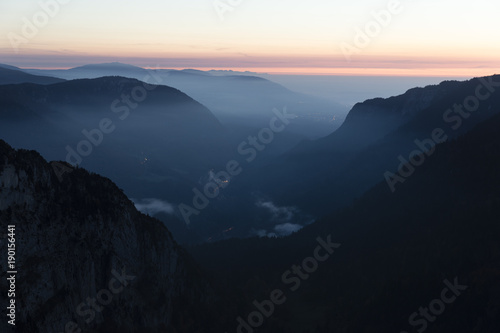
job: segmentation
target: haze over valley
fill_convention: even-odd
[[[223,332],[250,333],[418,332],[441,333],[500,332],[500,96],[498,4],[490,1],[379,1],[335,2],[194,0],[187,2],[150,0],[113,2],[44,0],[37,2],[6,1],[0,7],[0,281],[1,332],[39,333],[59,332],[200,333]]]

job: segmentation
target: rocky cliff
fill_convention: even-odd
[[[210,326],[210,311],[206,309],[214,300],[208,286],[187,254],[177,245],[161,222],[140,213],[118,187],[109,180],[81,169],[70,169],[66,164],[48,163],[35,151],[15,150],[0,139],[0,228],[2,254],[0,264],[0,279],[2,318],[1,324],[12,330],[7,323],[5,310],[8,304],[5,291],[9,289],[6,272],[13,269],[7,266],[7,225],[15,225],[15,268],[17,272],[15,286],[16,332],[209,332],[205,325]]]

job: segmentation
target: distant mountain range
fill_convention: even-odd
[[[42,74],[55,77],[61,77],[67,80],[86,78],[97,78],[103,76],[124,76],[124,74],[133,75],[135,76],[132,78],[143,79],[140,75],[147,75],[148,73],[159,71],[154,69],[150,70],[139,67],[118,62],[111,62],[113,63],[91,64],[75,67],[70,69],[58,70],[23,69],[12,66],[0,64],[0,68],[3,66],[33,74]],[[214,70],[204,71],[192,69],[177,70],[173,69],[164,69],[164,73],[176,73],[196,75],[204,75],[208,76],[217,75],[225,76],[240,75],[258,76],[258,73],[251,72],[247,71],[243,72],[228,70]]]
[[[339,208],[349,203],[383,178],[386,171],[396,171],[401,163],[398,159],[400,155],[408,159],[412,152],[422,148],[416,145],[415,140],[423,141],[431,137],[433,130],[438,128],[443,130],[449,139],[453,139],[469,131],[480,122],[488,119],[500,111],[500,88],[491,85],[487,82],[500,82],[500,76],[484,77],[462,82],[454,81],[443,82],[439,85],[413,89],[400,96],[384,99],[369,100],[355,105],[339,130],[324,138],[310,142],[306,142],[269,165],[244,176],[250,187],[247,192],[255,188],[255,177],[261,179],[260,191],[279,201],[281,205],[296,205],[310,212],[326,213],[333,208]],[[488,95],[487,99],[479,102],[474,112],[468,112],[463,104],[474,100],[478,87],[482,87],[481,92]],[[462,104],[462,116],[454,109]]]
[[[46,85],[65,81],[62,79],[54,78],[54,77],[34,75],[26,73],[17,68],[12,66],[4,67],[0,64],[0,85],[5,84],[33,83],[38,84],[42,84]]]
[[[5,77],[6,84],[0,87],[0,112],[2,137],[10,142],[14,147],[36,149],[47,159],[80,162],[83,167],[113,178],[134,199],[155,197],[175,206],[193,199],[193,188],[202,186],[212,170],[223,170],[228,161],[240,158],[239,145],[269,126],[277,111],[292,114],[286,129],[278,134],[260,155],[257,163],[263,164],[268,159],[287,151],[307,137],[317,137],[331,133],[341,123],[330,121],[333,117],[331,104],[294,93],[270,81],[250,75],[236,75],[232,72],[205,72],[193,70],[148,70],[124,64],[108,64],[88,65],[68,70],[22,70],[9,65],[7,70],[12,70],[11,76]],[[195,222],[203,228],[210,228],[209,234],[218,233],[228,228],[226,214],[214,203]],[[104,135],[102,144],[82,147],[92,151],[87,158],[78,152],[78,144],[88,140],[82,132],[93,133],[102,119],[112,119],[113,135]],[[146,89],[141,87],[145,81],[158,85],[142,103],[122,101],[122,94],[130,97],[132,89]],[[203,108],[199,104],[177,90],[163,86],[170,83],[197,96],[218,111],[192,112]],[[34,79],[20,85],[13,85],[35,75],[59,76],[67,80],[45,77],[47,82],[54,80],[62,82],[33,87]],[[185,223],[175,220],[168,226],[185,242],[194,236],[181,237],[186,231]],[[172,221],[172,215],[161,216],[163,221]],[[139,104],[137,111],[126,103]],[[221,221],[214,225],[206,220]],[[174,109],[185,110],[175,115]],[[113,109],[111,104],[120,99]],[[202,239],[209,238],[204,231]],[[177,217],[183,217],[177,210]],[[93,79],[74,79],[78,77]],[[156,116],[161,111],[160,119]]]
[[[500,81],[496,76],[461,82],[449,80],[437,85],[411,89],[404,94],[386,99],[377,98],[356,104],[338,130],[318,140],[306,140],[295,146],[303,137],[288,133],[288,127],[259,153],[255,162],[245,163],[246,155],[241,154],[240,145],[261,131],[249,118],[238,124],[230,123],[221,124],[211,111],[180,91],[163,85],[158,86],[134,109],[121,99],[138,87],[149,87],[139,80],[113,76],[93,79],[80,79],[49,85],[0,85],[0,129],[2,136],[14,146],[39,150],[46,159],[82,161],[82,166],[112,178],[132,199],[159,199],[171,208],[157,213],[181,242],[202,241],[233,237],[246,237],[257,234],[274,234],[274,228],[300,229],[318,217],[349,204],[375,184],[401,167],[401,158],[408,160],[414,151],[423,149],[414,143],[428,140],[435,128],[442,128],[451,139],[468,132],[477,124],[497,113],[500,96],[494,85],[481,88],[492,92],[478,107],[478,111],[457,119],[453,105],[464,103],[468,96],[475,96],[477,88],[487,82]],[[62,72],[90,74],[127,72],[130,76],[149,75],[150,80],[158,74],[161,81],[171,80],[197,91],[209,91],[216,80],[223,82],[217,98],[223,101],[239,95],[256,100],[260,97],[287,95],[289,91],[269,81],[253,76],[213,76],[206,72],[192,71],[151,72],[135,66],[114,63],[80,67]],[[179,204],[192,204],[198,190],[210,183],[211,175],[226,168],[227,161],[236,160],[244,165],[244,171],[216,196],[202,213],[191,216],[192,225],[186,226]],[[110,119],[116,128],[111,135],[103,135],[103,144],[88,146],[93,151],[87,158],[78,152],[78,146],[100,123],[101,119]],[[452,129],[460,121],[459,129]]]
[[[291,91],[278,84],[254,75],[249,72],[187,70],[147,69],[115,62],[114,63],[86,65],[65,70],[55,70],[21,69],[26,73],[53,77],[67,80],[87,78],[91,79],[106,76],[118,76],[132,78],[154,84],[166,85],[179,89],[208,107],[218,118],[222,123],[226,123],[246,129],[250,126],[259,128],[267,126],[271,118],[273,109],[287,107],[289,111],[298,116],[286,131],[299,137],[295,138],[294,144],[298,143],[302,138],[318,138],[329,134],[340,126],[348,110],[342,105]]]
[[[200,242],[217,229],[226,234],[212,239],[241,237],[189,247],[195,262],[180,248],[162,222],[139,213],[124,193],[112,181],[61,161],[49,164],[37,152],[14,149],[0,140],[0,227],[15,223],[19,237],[19,327],[25,331],[58,332],[69,322],[95,332],[225,332],[257,329],[261,332],[454,332],[498,333],[500,326],[500,223],[500,75],[459,82],[444,82],[439,85],[413,89],[398,97],[365,101],[354,107],[340,130],[319,140],[305,142],[283,155],[247,165],[191,227],[182,229],[175,211],[162,220],[188,243]],[[16,147],[40,148],[42,155],[68,154],[67,145],[82,156],[98,141],[80,165],[109,176],[137,198],[176,198],[176,203],[193,201],[192,189],[202,187],[209,175],[234,158],[234,136],[207,108],[175,88],[149,86],[138,80],[119,77],[74,80],[47,85],[29,83],[0,85],[0,137]],[[79,304],[109,286],[110,280],[127,271],[130,282],[101,312],[95,310],[90,325],[78,311]],[[292,236],[280,238],[248,237],[277,235],[279,228],[291,230]],[[3,272],[0,287],[5,290],[8,283]],[[428,307],[435,316],[427,318],[423,309]],[[5,251],[0,266],[6,273]],[[250,317],[263,318],[258,326]],[[245,80],[260,82],[251,76]]]
[[[28,84],[0,86],[0,136],[18,148],[36,149],[46,158],[52,160],[63,160],[86,168],[112,178],[124,189],[131,198],[159,198],[176,204],[193,199],[192,189],[197,181],[211,169],[230,160],[235,144],[227,141],[228,137],[225,129],[208,109],[178,90],[165,86],[149,86],[147,91],[142,81],[120,77],[105,77],[96,79],[73,80],[51,85],[40,85]],[[186,223],[174,220],[173,230],[186,228]]]
[[[275,304],[271,315],[258,326],[260,332],[371,332],[426,330],[430,332],[472,332],[496,333],[500,329],[498,293],[500,289],[500,200],[500,120],[499,75],[415,90],[394,99],[366,101],[345,124],[352,126],[376,112],[397,122],[381,129],[375,123],[372,130],[381,132],[352,147],[351,172],[343,176],[348,180],[368,174],[362,185],[370,188],[354,202],[328,214],[289,237],[234,239],[189,248],[197,264],[176,244],[162,223],[137,212],[132,203],[110,180],[60,162],[49,164],[38,153],[14,149],[4,142],[0,144],[0,225],[15,224],[20,237],[19,264],[19,329],[52,333],[72,321],[83,329],[111,332],[171,331],[184,332],[236,331],[256,311],[271,311],[266,301],[275,290],[282,290],[285,301]],[[68,81],[46,87],[32,84],[3,86],[3,97],[11,106],[2,108],[3,114],[14,127],[19,112],[43,121],[45,114],[60,113],[70,115],[62,106],[64,102],[88,102],[87,113],[100,113],[103,93],[120,93],[136,86],[138,81],[120,78]],[[383,176],[385,167],[398,174],[398,154],[408,156],[414,148],[414,138],[425,140],[440,127],[451,140],[437,145],[433,153],[423,151],[418,155],[425,160],[393,192]],[[105,288],[117,274],[128,274],[129,282],[89,323],[77,311],[79,305]],[[446,286],[456,297],[435,320],[425,319],[418,309],[432,307]],[[165,87],[151,101],[189,101],[185,94]],[[189,107],[196,116],[214,119],[205,108],[193,109],[195,104]],[[455,103],[473,111],[453,113]],[[484,99],[473,109],[474,95]],[[325,141],[320,140],[317,151],[324,153]],[[326,253],[331,254],[321,262],[313,258]],[[308,195],[322,195],[312,191],[319,188],[314,182]],[[304,154],[301,146],[289,154]],[[113,159],[102,159],[118,169]],[[69,169],[60,175],[55,167]],[[4,273],[6,260],[1,260],[0,265]],[[2,277],[1,287],[6,289],[6,279]],[[399,171],[411,167],[409,161]],[[153,111],[146,107],[144,116]],[[336,246],[329,252],[328,244]],[[367,156],[379,158],[363,160]]]

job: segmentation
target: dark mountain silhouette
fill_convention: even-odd
[[[16,332],[67,332],[73,321],[73,331],[94,332],[213,332],[217,329],[219,317],[210,308],[216,309],[218,298],[191,258],[176,243],[161,222],[138,212],[132,203],[117,186],[107,179],[79,168],[67,173],[61,179],[52,166],[34,151],[15,150],[0,139],[0,227],[7,232],[7,225],[15,225],[17,270],[16,283]],[[2,270],[0,287],[7,291],[7,252],[3,251],[0,266]],[[6,320],[0,323],[3,333],[8,331]],[[4,306],[1,314],[7,318]]]
[[[261,152],[255,162],[247,163],[237,148],[249,136],[258,134],[254,129],[248,133],[228,124],[223,128],[208,110],[179,91],[168,87],[153,90],[136,110],[130,110],[130,117],[123,121],[111,109],[111,102],[144,83],[136,80],[114,77],[71,81],[49,86],[4,86],[0,91],[1,134],[16,147],[36,149],[49,159],[64,159],[68,154],[67,146],[75,151],[81,140],[87,140],[82,131],[95,129],[104,117],[112,119],[118,129],[111,135],[105,135],[102,142],[81,165],[111,178],[133,199],[157,198],[166,201],[166,206],[175,208],[159,213],[176,236],[183,235],[179,241],[186,242],[249,236],[262,233],[269,233],[278,226],[292,230],[311,223],[314,218],[346,205],[386,177],[387,172],[395,172],[401,163],[400,158],[407,159],[416,149],[425,150],[414,141],[426,142],[435,128],[442,128],[451,139],[470,130],[473,126],[498,112],[499,94],[495,91],[478,105],[478,110],[461,120],[459,128],[453,129],[457,122],[456,115],[444,117],[449,109],[475,95],[478,86],[489,80],[500,81],[497,76],[462,82],[448,81],[438,85],[412,89],[400,96],[370,100],[356,105],[340,129],[323,139],[306,142],[282,156],[276,156],[275,144],[282,148],[294,140],[276,135],[275,141]],[[193,189],[203,190],[213,172],[224,170],[227,162],[235,159],[244,164],[244,171],[208,205],[202,214],[193,215],[189,229],[197,235],[189,235],[178,208],[179,204],[191,204],[195,195]],[[236,94],[242,81],[250,95],[259,96],[262,85],[268,85],[273,94],[286,93],[286,89],[266,80],[250,76],[218,76],[226,82],[234,81],[226,89],[229,96]],[[201,75],[195,71],[173,71],[168,77],[179,82],[176,77],[196,77],[200,90],[215,79],[205,72]],[[137,67],[119,64],[91,65],[86,70],[105,68],[144,70]],[[184,105],[183,97],[192,101]],[[60,150],[64,156],[54,154]]]
[[[396,193],[392,193],[385,182],[381,182],[350,206],[331,214],[287,238],[234,240],[205,245],[192,249],[196,259],[225,287],[228,295],[243,293],[232,305],[235,309],[233,329],[238,326],[237,317],[247,318],[248,314],[256,309],[252,302],[267,300],[273,289],[284,289],[287,302],[276,307],[273,314],[258,331],[263,332],[414,332],[476,332],[493,333],[500,329],[499,302],[500,278],[500,175],[497,171],[500,166],[500,115],[495,115],[459,138],[437,146],[435,153],[412,175]],[[296,291],[289,290],[295,283],[284,283],[281,276],[295,264],[300,266],[306,257],[313,257],[318,238],[327,239],[329,234],[333,243],[341,244],[327,261],[318,263],[317,269],[311,270],[312,264],[308,262],[309,272]],[[443,313],[426,321],[422,314],[413,317],[413,325],[409,323],[409,317],[439,300],[445,287],[444,280],[452,284],[466,285],[466,290],[455,290],[456,299],[450,304],[446,304]]]
[[[46,86],[30,84],[0,86],[0,137],[10,142],[14,147],[36,149],[46,158],[52,160],[65,160],[73,164],[80,162],[81,166],[111,178],[121,186],[131,198],[159,198],[176,206],[181,202],[191,202],[193,196],[192,189],[200,178],[219,165],[225,165],[233,156],[234,143],[228,141],[223,127],[208,109],[180,91],[166,86],[147,86],[141,81],[119,77],[105,77],[97,79],[74,80]],[[175,233],[186,228],[185,223],[178,221],[170,227]],[[102,132],[103,124],[107,133]]]
[[[215,71],[156,69],[149,70],[134,66],[115,62],[111,63],[87,65],[66,70],[29,70],[30,74],[47,75],[68,79],[97,78],[103,76],[121,76],[174,87],[182,91],[208,107],[218,118],[222,122],[229,125],[239,131],[252,127],[260,128],[269,126],[269,121],[273,116],[272,109],[287,107],[290,113],[297,115],[284,134],[289,136],[289,142],[283,147],[289,149],[304,138],[317,138],[328,135],[338,128],[342,122],[347,111],[344,106],[314,97],[293,92],[274,82],[246,73]]]
[[[452,112],[455,106],[469,100],[469,96],[474,97],[478,88],[488,81],[500,82],[500,75],[486,78],[478,78],[462,82],[444,82],[437,86],[413,89],[400,96],[384,99],[370,100],[355,106],[340,129],[329,136],[319,140],[305,143],[266,166],[246,173],[240,179],[242,187],[247,187],[246,192],[258,191],[272,198],[282,206],[297,206],[317,216],[350,203],[355,198],[383,179],[386,171],[395,171],[401,163],[398,156],[408,159],[413,152],[422,148],[416,145],[415,140],[422,142],[429,139],[435,129],[441,129],[450,139],[467,132],[478,123],[487,119],[500,111],[500,90],[494,87],[487,99],[479,102],[476,112],[467,112],[466,119]],[[482,88],[482,94],[488,92],[487,88]],[[453,129],[460,119],[460,127]]]
[[[34,75],[23,72],[23,71],[12,66],[5,66],[0,65],[0,85],[9,84],[31,83],[40,84],[51,84],[65,81],[62,79],[45,76]]]
[[[185,139],[221,131],[222,127],[210,111],[206,108],[178,90],[165,86],[148,87],[151,91],[146,91],[144,83],[136,80],[117,77],[105,77],[91,80],[76,80],[45,86],[29,84],[19,85],[7,85],[0,87],[0,115],[5,120],[23,120],[15,124],[20,126],[33,120],[41,121],[38,132],[46,132],[47,126],[56,131],[66,131],[68,135],[79,137],[85,126],[92,125],[97,128],[102,118],[110,118],[116,125],[134,131],[137,136],[134,141],[143,141],[138,132],[148,128],[148,136],[156,132],[159,140],[169,139],[165,132],[174,135],[185,135]],[[2,135],[8,134],[8,126],[4,120],[5,127]],[[58,138],[65,139],[67,145],[72,137]],[[132,92],[136,94],[137,99],[134,99]],[[45,133],[49,138],[51,133]],[[31,140],[32,145],[37,143]]]
[[[209,107],[223,123],[233,126],[245,125],[260,128],[269,126],[269,122],[273,115],[272,110],[276,108],[282,110],[285,106],[289,112],[297,117],[292,120],[285,133],[291,133],[299,135],[303,138],[317,138],[330,134],[340,126],[347,109],[341,105],[325,101],[318,98],[294,92],[276,83],[260,77],[240,75],[201,75],[189,73],[182,71],[171,71],[162,77],[167,84],[184,91]]]
[[[17,70],[21,71],[23,70],[18,67],[5,64],[1,64],[0,62],[0,68],[3,68],[13,70]]]
[[[424,88],[413,88],[401,95],[385,99],[381,98],[372,99],[355,105],[347,116],[345,121],[338,130],[326,137],[297,148],[294,152],[295,154],[306,153],[332,153],[332,151],[346,151],[350,152],[359,150],[368,146],[412,120],[422,111],[428,108],[435,102],[452,91],[459,87],[461,83],[457,81],[445,81],[438,85],[431,85]]]
[[[287,238],[258,238],[234,239],[190,248],[201,269],[184,253],[161,222],[138,213],[126,195],[109,180],[62,162],[49,164],[37,153],[14,149],[0,140],[0,226],[15,223],[22,240],[19,251],[20,327],[27,331],[58,331],[69,321],[98,332],[234,332],[253,313],[254,323],[260,310],[263,323],[253,331],[278,333],[355,332],[472,332],[497,333],[500,328],[500,223],[500,131],[500,75],[410,90],[401,96],[358,103],[339,132],[317,142],[307,142],[277,160],[245,165],[244,172],[201,216],[216,229],[245,237],[261,228],[269,230],[277,223],[289,229],[301,208],[323,217]],[[234,141],[228,140],[225,129],[207,108],[178,90],[161,85],[147,92],[147,97],[132,108],[129,97],[148,87],[136,79],[106,77],[44,85],[28,84],[0,86],[0,136],[10,138],[16,145],[39,146],[43,155],[54,154],[54,147],[76,147],[80,140],[97,140],[95,136],[87,137],[81,129],[110,128],[99,123],[108,117],[115,126],[81,163],[118,181],[119,186],[140,198],[157,197],[172,203],[192,201],[192,187],[203,186],[207,170],[221,170],[218,164],[234,158]],[[94,297],[123,266],[138,277],[89,323],[72,310],[88,297]],[[269,309],[268,301],[278,288],[287,299]],[[384,178],[387,171],[404,179],[391,188]],[[256,199],[266,208],[275,219],[266,219],[258,210]],[[199,239],[206,239],[208,225],[196,224]],[[427,145],[438,130],[441,134],[436,147]],[[172,225],[181,224],[172,214],[163,212]],[[424,318],[424,306],[440,315]],[[131,109],[116,109],[115,99]],[[6,258],[1,259],[0,268],[5,272]],[[2,276],[1,288],[6,288],[7,280]],[[238,331],[251,333],[248,325]],[[251,77],[236,80],[260,81]],[[180,75],[198,75],[189,71]]]
[[[142,79],[147,75],[147,70],[136,66],[116,62],[111,63],[95,64],[90,64],[69,69],[55,70],[49,70],[31,69],[25,70],[29,73],[44,75],[48,75],[61,78],[68,80],[81,79],[92,79],[107,76],[120,76],[129,78]],[[125,72],[128,75],[124,75]]]

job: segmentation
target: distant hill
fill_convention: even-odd
[[[68,80],[81,79],[87,78],[92,79],[107,76],[120,76],[129,78],[142,79],[148,72],[144,69],[139,67],[116,62],[111,63],[92,64],[76,67],[69,69],[48,70],[32,69],[27,69],[26,72],[39,75],[48,75]]]
[[[230,205],[225,205],[237,218],[239,223],[233,234],[242,237],[247,237],[257,230],[272,230],[275,226],[270,224],[255,207],[262,200],[312,216],[318,217],[350,204],[375,184],[385,179],[386,172],[396,172],[401,163],[400,158],[407,158],[421,147],[416,145],[415,140],[423,141],[431,137],[433,131],[437,128],[443,129],[450,140],[471,130],[474,126],[500,112],[500,90],[498,89],[481,102],[476,112],[471,112],[461,123],[458,129],[452,129],[457,120],[449,121],[449,117],[458,117],[446,113],[453,109],[455,104],[461,104],[476,93],[476,89],[486,81],[500,82],[500,76],[484,77],[461,82],[447,81],[435,86],[412,89],[402,95],[385,99],[376,99],[357,104],[353,109],[340,129],[327,137],[313,141],[305,142],[288,152],[269,161],[264,165],[258,165],[247,170],[226,193],[232,200]],[[312,219],[302,218],[291,222],[305,226]],[[231,206],[239,208],[231,210]]]
[[[157,198],[167,201],[176,206],[182,202],[191,202],[194,195],[191,188],[214,167],[223,166],[234,157],[235,144],[227,140],[226,130],[208,109],[179,90],[166,86],[149,87],[147,92],[142,81],[120,77],[105,77],[96,79],[73,80],[50,85],[21,84],[0,86],[0,138],[9,141],[15,148],[35,149],[49,160],[65,160],[112,178],[132,198]],[[184,232],[187,225],[171,215],[168,220],[173,233]],[[102,132],[103,126],[107,133]]]
[[[297,115],[288,128],[285,134],[290,136],[290,142],[285,149],[290,148],[305,138],[318,138],[330,134],[340,126],[348,110],[342,105],[291,91],[281,85],[248,72],[216,71],[157,69],[148,70],[135,66],[115,62],[111,63],[86,65],[65,70],[26,70],[30,73],[40,75],[48,75],[66,79],[98,78],[104,76],[119,76],[137,79],[151,83],[167,85],[179,89],[208,107],[218,118],[221,122],[241,131],[249,127],[260,129],[269,125],[269,121],[273,117],[272,110],[276,108],[280,109],[287,107],[290,113]]]
[[[26,73],[19,69],[15,67],[11,66],[0,65],[0,85],[11,84],[30,83],[41,84],[46,85],[55,83],[64,82],[65,80],[57,78],[45,76],[34,75]]]
[[[338,130],[326,137],[305,145],[300,149],[296,149],[295,153],[299,154],[303,152],[310,153],[312,152],[317,153],[321,151],[325,153],[331,153],[335,150],[342,151],[349,151],[358,150],[366,147],[414,119],[420,113],[448,94],[452,92],[461,86],[461,82],[455,81],[445,81],[437,85],[432,85],[422,88],[413,88],[401,95],[384,99],[380,98],[372,99],[356,104],[348,114],[345,121]]]
[[[0,68],[3,68],[13,70],[18,70],[22,71],[21,69],[15,66],[8,65],[6,64],[1,64],[0,62]]]
[[[475,96],[477,87],[485,80],[500,81],[500,75],[486,78],[478,78],[463,82],[449,81],[436,86],[412,89],[402,95],[385,99],[376,99],[357,104],[351,111],[340,129],[327,137],[314,141],[304,143],[263,169],[256,171],[259,175],[264,175],[263,184],[274,184],[262,191],[288,205],[306,204],[309,211],[325,213],[332,208],[332,203],[336,209],[348,203],[382,179],[385,171],[397,168],[400,163],[397,158],[401,155],[408,158],[411,152],[419,148],[415,144],[415,140],[424,140],[430,137],[433,130],[437,128],[443,129],[450,139],[467,132],[480,122],[485,120],[500,112],[500,89],[495,90],[485,101],[481,102],[476,112],[471,112],[462,120],[458,129],[453,129],[456,120],[450,121],[451,114],[445,117],[447,110],[453,111],[454,105],[461,104],[470,96]],[[249,174],[249,182],[254,183],[251,177],[263,177]]]

